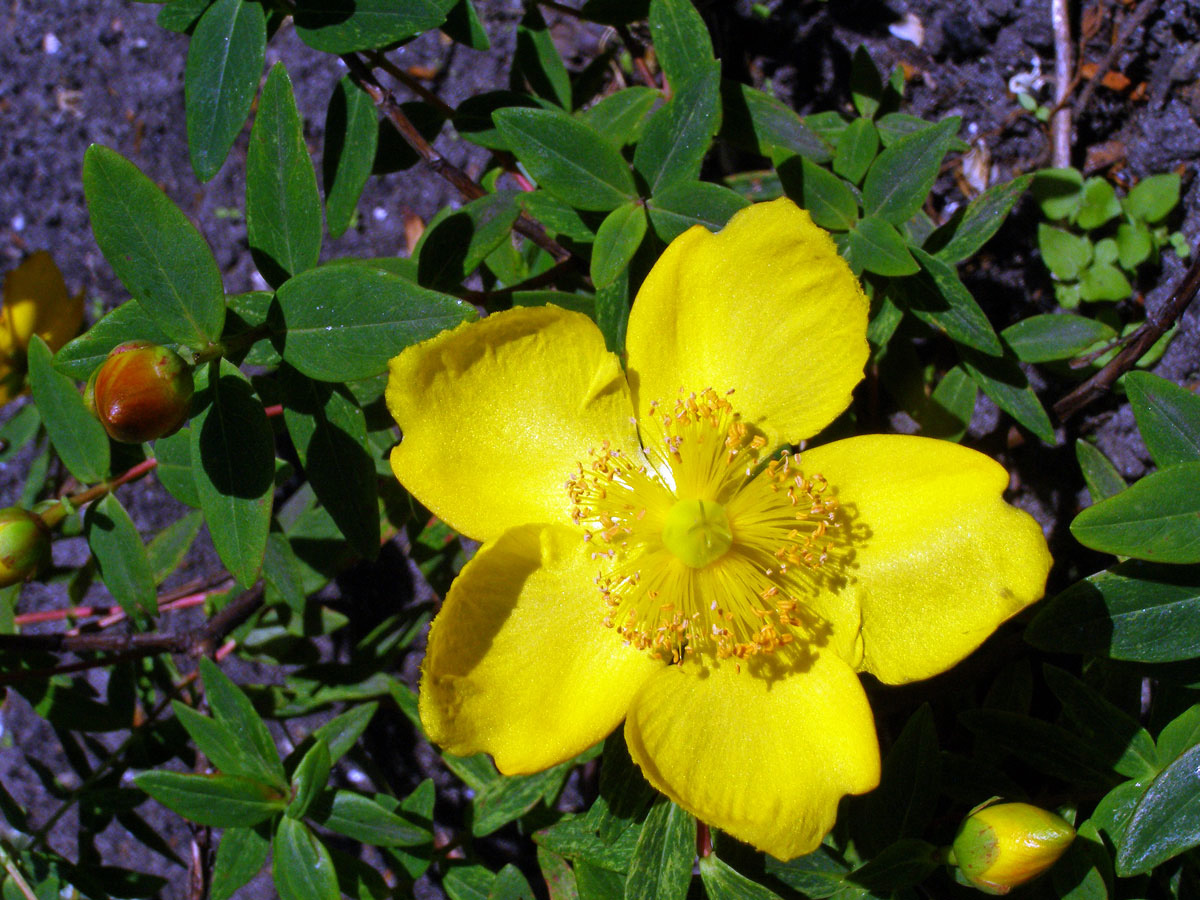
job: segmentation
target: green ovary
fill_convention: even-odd
[[[662,533],[663,543],[673,554],[689,567],[699,569],[720,558],[731,548],[733,538],[727,515],[722,505],[712,501],[702,500],[681,500],[676,502],[666,516]]]

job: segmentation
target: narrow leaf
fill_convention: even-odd
[[[54,370],[50,351],[39,335],[33,335],[28,348],[29,377],[32,393],[51,441],[63,463],[81,483],[94,483],[103,480],[109,472],[110,460],[109,440],[100,422],[88,411],[80,394],[72,380]]]
[[[261,5],[240,0],[217,0],[200,18],[189,43],[184,83],[188,145],[193,169],[202,182],[211,179],[221,167],[250,110],[264,64],[267,33],[265,11]]]
[[[277,287],[288,278],[316,265],[319,259],[322,239],[321,206],[315,173],[304,140],[302,125],[293,95],[291,82],[282,63],[277,63],[271,70],[262,92],[250,138],[246,163],[246,217],[247,239],[257,267],[269,284]]]
[[[165,335],[186,346],[200,348],[219,338],[225,315],[224,296],[219,269],[205,240],[184,214],[134,165],[106,147],[92,145],[84,155],[83,184],[94,236],[107,261],[131,295],[138,301]]]
[[[1121,493],[1093,505],[1079,514],[1071,524],[1071,533],[1084,545],[1100,551],[1157,562],[1178,563],[1200,563],[1200,461],[1178,464],[1148,475]]]
[[[297,0],[293,14],[297,35],[311,48],[328,53],[340,54],[383,47],[406,40],[441,25],[455,0],[404,0],[403,4],[390,0],[356,0],[352,3],[341,0]]]
[[[962,218],[954,227],[951,235],[935,254],[939,258],[949,263],[961,262],[976,253],[998,230],[1019,198],[1025,193],[1033,179],[1033,174],[1017,177],[1011,181],[991,186],[979,196],[970,202]]]
[[[669,102],[653,114],[635,151],[633,161],[635,169],[642,175],[652,194],[683,182],[692,182],[698,179],[702,163],[720,123],[719,85],[721,68],[714,62],[708,70],[697,72]]]
[[[591,261],[591,277],[597,290],[601,290],[611,284],[629,264],[641,243],[647,229],[646,209],[640,204],[631,202],[616,209],[607,216],[598,230]]]
[[[322,166],[326,202],[326,219],[330,238],[339,238],[348,228],[360,197],[372,170],[378,141],[378,121],[374,103],[347,75],[336,86],[329,102],[325,120]]]
[[[1105,323],[1087,317],[1065,314],[1045,314],[1033,316],[1015,323],[1004,330],[1001,335],[1020,361],[1030,363],[1045,362],[1072,358],[1079,355],[1100,342],[1110,340],[1116,337],[1115,331]]]
[[[131,518],[114,495],[109,494],[89,507],[85,519],[85,529],[89,546],[95,558],[104,584],[134,622],[143,622],[156,616],[158,611],[155,581],[145,547]]]
[[[1195,745],[1160,773],[1137,804],[1129,821],[1123,839],[1117,846],[1116,873],[1123,877],[1145,873],[1185,851],[1200,844],[1200,745]]]
[[[931,191],[943,158],[961,123],[959,117],[951,117],[927,128],[896,140],[882,152],[872,165],[863,184],[863,201],[867,214],[876,214],[895,225],[901,225],[918,211]]]
[[[1054,427],[1039,399],[1030,387],[1024,374],[1011,358],[995,358],[963,350],[961,354],[963,366],[980,387],[998,406],[1035,435],[1048,443],[1054,443]]]
[[[713,59],[713,50],[707,27],[691,0],[651,0],[648,20],[651,36],[659,62],[672,88],[677,92],[694,77],[702,77]]]
[[[625,900],[682,900],[687,896],[695,854],[696,822],[690,815],[670,801],[664,800],[652,808],[642,827],[626,881]]]
[[[220,839],[212,872],[210,891],[210,900],[232,900],[236,893],[262,870],[266,862],[271,843],[253,828],[234,827],[225,829]]]
[[[207,698],[215,719],[225,725],[236,741],[239,751],[263,775],[265,780],[282,788],[287,784],[275,745],[263,721],[242,689],[225,674],[216,663],[205,657],[201,659],[199,667]]]
[[[1076,456],[1093,503],[1106,499],[1124,490],[1128,485],[1109,459],[1096,447],[1082,439],[1078,439],[1075,444]]]
[[[265,550],[273,497],[274,467],[273,436],[261,402],[254,394],[247,379],[226,359],[197,370],[195,403],[199,410],[191,425],[191,458],[198,494],[209,531],[221,560],[242,586],[249,587],[256,582]]]
[[[219,775],[213,776],[196,775],[165,771],[149,771],[135,777],[135,784],[156,800],[190,821],[212,827],[251,827],[282,811],[285,803],[282,796],[266,786],[244,777]]]
[[[272,843],[272,876],[281,900],[338,900],[341,896],[333,863],[328,850],[303,822],[285,816],[280,821]]]

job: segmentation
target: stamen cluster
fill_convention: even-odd
[[[696,654],[721,659],[746,660],[785,649],[805,654],[826,637],[826,626],[802,598],[815,592],[814,573],[834,557],[843,538],[838,504],[821,475],[804,475],[798,454],[786,452],[761,464],[765,440],[740,418],[727,397],[710,390],[680,396],[669,411],[654,403],[649,420],[641,422],[643,446],[629,451],[606,444],[592,451],[566,483],[573,520],[582,530],[599,568],[595,581],[603,603],[603,621],[633,646],[672,663]],[[690,567],[663,543],[663,525],[675,504],[696,499],[722,505],[733,539],[727,553],[699,568]]]

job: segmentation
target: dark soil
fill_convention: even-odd
[[[187,39],[156,27],[154,5],[108,0],[79,3],[13,0],[0,11],[0,270],[12,269],[27,251],[49,248],[72,290],[85,290],[93,318],[127,298],[92,239],[79,175],[84,151],[93,141],[116,149],[152,177],[201,229],[213,247],[230,292],[266,287],[252,268],[243,218],[244,133],[221,172],[208,184],[198,184],[188,162],[184,130],[183,76]],[[1020,72],[1053,70],[1054,49],[1047,0],[987,0],[966,4],[944,0],[774,0],[764,22],[745,0],[700,2],[729,76],[767,86],[801,112],[849,110],[849,60],[861,44],[884,72],[901,65],[910,73],[903,110],[930,119],[962,115],[963,139],[989,153],[991,183],[1049,164],[1046,133],[1008,92],[1008,80]],[[1185,191],[1179,225],[1193,247],[1200,233],[1200,189],[1194,176],[1200,146],[1200,1],[1164,0],[1123,46],[1114,68],[1143,87],[1141,99],[1102,87],[1076,128],[1073,164],[1083,167],[1102,144],[1114,161],[1099,170],[1127,182],[1159,172],[1181,170]],[[1069,542],[1065,526],[1084,499],[1071,445],[1078,436],[1091,435],[1128,479],[1144,474],[1148,461],[1127,406],[1110,396],[1059,430],[1060,446],[1051,451],[1014,431],[985,397],[979,400],[971,430],[974,444],[1004,459],[1014,473],[1015,500],[1048,527],[1058,564],[1051,592],[1100,565]],[[964,271],[964,277],[997,327],[1054,308],[1052,286],[1033,245],[1038,211],[1026,199],[993,242]],[[360,203],[358,223],[338,241],[326,241],[325,257],[405,255],[407,222],[459,201],[453,190],[426,167],[373,179]],[[437,68],[434,88],[450,105],[483,90],[504,87],[520,1],[481,3],[494,50],[482,55],[428,35],[390,54],[397,65]],[[71,780],[57,735],[12,693],[1,711],[0,780],[41,822],[55,806],[30,768],[26,753]],[[310,148],[319,159],[326,102],[344,69],[336,59],[310,51],[286,25],[268,45],[268,65],[282,59],[291,75]],[[163,897],[186,897],[186,874],[113,825],[96,845],[105,862],[160,874],[171,882]],[[1200,310],[1192,309],[1155,371],[1179,383],[1191,384],[1200,366]],[[130,495],[132,511],[146,538],[183,510],[150,480]],[[394,581],[367,567],[339,582],[348,603],[387,604]],[[404,751],[404,734],[376,734],[369,745],[386,770],[433,771],[433,763]],[[560,17],[555,32],[568,63],[589,59],[602,33]],[[1185,266],[1168,251],[1160,268],[1137,286],[1147,309],[1164,302]],[[1085,58],[1098,62],[1133,3],[1103,0],[1103,24],[1085,48]],[[174,851],[186,858],[191,835],[175,816],[150,812],[142,808]],[[477,174],[485,153],[443,133],[437,146],[451,161]],[[78,858],[76,815],[72,812],[54,830],[52,844],[68,858]],[[15,502],[22,479],[21,456],[0,473],[0,506]],[[938,211],[947,216],[963,199],[949,170],[934,195]],[[1070,390],[1072,383],[1032,375],[1047,407]],[[62,587],[27,591],[21,611],[61,602]],[[261,877],[238,897],[271,897],[270,881]],[[58,548],[60,564],[87,552],[78,540]],[[905,21],[924,31],[919,44],[892,33]],[[498,856],[513,851],[502,836],[495,847]],[[195,565],[214,567],[211,552]]]

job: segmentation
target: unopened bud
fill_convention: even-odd
[[[0,587],[7,587],[32,578],[50,562],[50,532],[39,516],[27,510],[16,507],[0,509]]]
[[[1043,873],[1061,857],[1075,837],[1075,831],[1069,823],[1055,813],[1024,803],[1000,803],[975,810],[963,822],[953,843],[953,858],[965,879],[978,889],[987,893],[1001,895]]]
[[[131,341],[115,347],[89,381],[84,400],[114,440],[127,443],[140,443],[169,435],[178,430],[188,418],[194,386],[191,368],[179,355],[167,348],[145,341]]]

